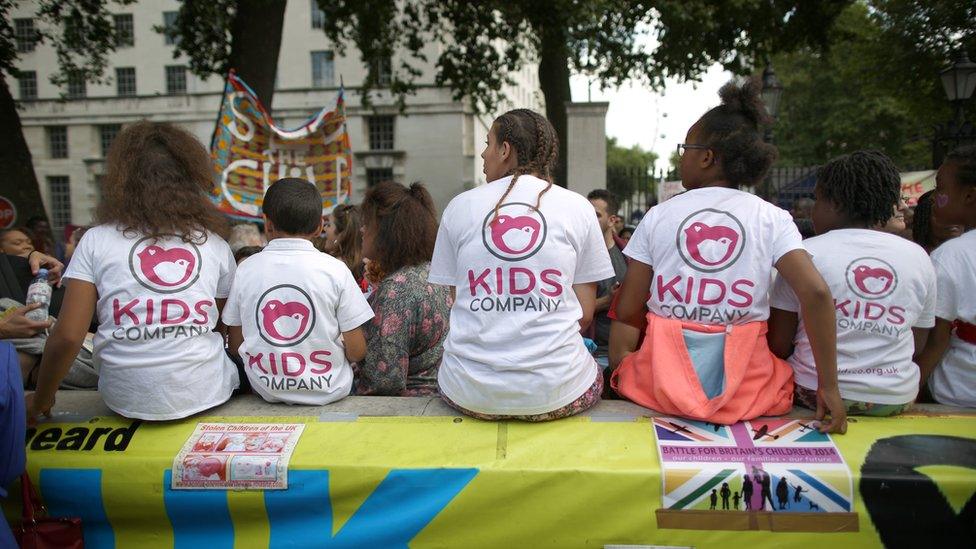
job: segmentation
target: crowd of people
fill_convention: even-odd
[[[493,121],[482,156],[487,183],[454,197],[440,218],[424,185],[386,182],[370,187],[359,205],[340,205],[323,219],[317,188],[304,179],[282,178],[268,188],[263,204],[263,230],[255,224],[230,226],[208,199],[212,171],[206,150],[192,135],[172,125],[144,121],[125,128],[110,148],[96,227],[73,231],[61,254],[26,228],[0,232],[1,251],[34,270],[45,264],[58,278],[60,261],[66,263],[63,297],[52,313],[57,319],[35,360],[21,359],[28,419],[48,414],[90,340],[97,372],[93,382],[109,408],[126,417],[148,420],[180,419],[224,403],[235,393],[252,392],[270,402],[322,406],[350,395],[438,396],[461,413],[483,419],[553,420],[579,413],[604,398],[624,398],[660,412],[719,424],[786,413],[796,404],[815,410],[823,432],[845,433],[848,414],[893,415],[922,400],[976,408],[976,232],[965,232],[976,225],[976,146],[952,151],[938,171],[936,187],[906,216],[897,168],[879,151],[859,151],[831,160],[819,170],[813,198],[796,202],[792,214],[746,191],[763,179],[778,154],[761,136],[767,118],[756,81],[730,82],[720,92],[721,102],[692,125],[679,149],[683,193],[648,209],[635,229],[624,227],[617,198],[602,188],[585,197],[552,184],[559,142],[547,119],[527,109],[510,110]],[[51,321],[26,325],[20,308],[0,321],[0,334],[30,337],[49,329]]]

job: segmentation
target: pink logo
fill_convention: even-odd
[[[271,288],[264,293],[257,302],[255,310],[255,323],[261,338],[269,344],[279,347],[291,346],[302,342],[309,336],[315,325],[315,310],[311,297],[301,288],[288,284],[283,284]]]
[[[728,260],[735,250],[739,235],[733,229],[723,226],[711,227],[701,222],[695,222],[689,228],[685,229],[686,238],[685,243],[688,253],[695,261],[710,266],[719,265]]]
[[[506,261],[519,261],[531,257],[544,245],[547,229],[545,218],[531,205],[523,203],[509,203],[500,205],[496,219],[494,207],[490,210],[483,223],[483,243],[491,254]]]
[[[891,265],[880,259],[867,257],[857,259],[849,264],[846,275],[847,283],[850,290],[860,297],[868,299],[876,299],[888,296],[894,291],[897,283],[897,277],[895,271]]]
[[[491,238],[496,247],[503,252],[514,255],[523,253],[532,247],[537,241],[541,232],[541,224],[531,217],[523,216],[514,218],[506,215],[500,215],[497,220],[490,224]]]
[[[703,209],[688,216],[679,227],[676,244],[683,260],[694,269],[704,272],[716,272],[731,266],[741,254],[744,246],[744,230],[740,222],[730,213],[712,209]]]
[[[200,252],[195,244],[179,242],[168,246],[161,242],[143,238],[134,244],[130,251],[129,258],[130,272],[141,285],[157,293],[174,293],[187,289],[199,278],[201,259]]]
[[[156,245],[147,247],[137,254],[140,260],[140,268],[144,276],[153,283],[166,287],[172,287],[177,286],[187,281],[193,273],[196,262],[192,253],[188,250],[181,248],[172,248],[168,250]]]
[[[275,339],[286,341],[293,340],[302,334],[307,326],[311,315],[310,309],[302,303],[296,302],[283,303],[278,300],[270,300],[261,308],[262,326],[265,332]]]

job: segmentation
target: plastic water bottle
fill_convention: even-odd
[[[52,289],[47,280],[48,276],[48,270],[41,268],[28,288],[26,300],[27,305],[38,303],[44,304],[42,307],[29,311],[24,315],[29,319],[40,322],[46,321],[48,318],[49,309],[52,293]]]

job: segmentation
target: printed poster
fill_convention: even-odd
[[[247,424],[199,423],[173,462],[172,489],[287,489],[288,465],[295,447],[304,429],[305,424]]]
[[[851,513],[853,506],[853,486],[849,468],[829,435],[820,433],[812,420],[780,419],[746,421],[727,426],[682,419],[664,417],[652,419],[662,468],[663,508],[670,510],[700,510],[724,513],[731,511],[763,511],[777,513]]]

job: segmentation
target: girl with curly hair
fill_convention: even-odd
[[[360,211],[355,205],[337,205],[324,223],[323,236],[320,242],[320,250],[339,259],[344,262],[353,274],[356,281],[362,283],[364,272]]]
[[[28,396],[28,417],[50,413],[58,386],[81,347],[94,312],[99,320],[94,342],[95,358],[100,367],[98,389],[107,406],[125,417],[152,420],[179,419],[225,402],[239,385],[238,371],[225,352],[222,337],[214,331],[235,272],[235,260],[225,239],[228,224],[207,196],[212,184],[212,166],[206,149],[192,134],[171,124],[142,121],[123,129],[108,152],[102,200],[96,214],[98,225],[84,233],[65,275],[67,289],[58,323],[53,329],[42,358],[36,392]]]
[[[766,338],[769,309],[768,293],[774,268],[797,294],[818,372],[818,420],[829,410],[831,418],[820,427],[825,431],[845,432],[847,416],[838,391],[833,304],[830,290],[814,266],[789,213],[739,188],[758,184],[776,158],[777,150],[762,139],[762,126],[770,121],[760,96],[761,82],[750,80],[742,83],[729,82],[719,92],[723,104],[709,110],[688,130],[685,142],[679,145],[681,182],[687,191],[651,209],[638,226],[624,253],[632,259],[622,288],[616,317],[627,324],[637,324],[646,303],[648,324],[640,349],[626,356],[612,376],[615,390],[627,398],[659,411],[693,419],[728,424],[761,416],[785,414],[792,408],[793,376],[790,366],[770,352]]]
[[[392,182],[384,182],[371,187],[367,192],[361,205],[363,253],[369,260],[366,270],[366,277],[375,289],[367,299],[376,316],[363,326],[367,343],[365,359],[354,366],[356,395],[423,396],[437,395],[437,373],[443,351],[443,342],[447,332],[452,298],[448,288],[431,284],[427,281],[438,225],[432,198],[422,184],[414,183],[408,187]]]

